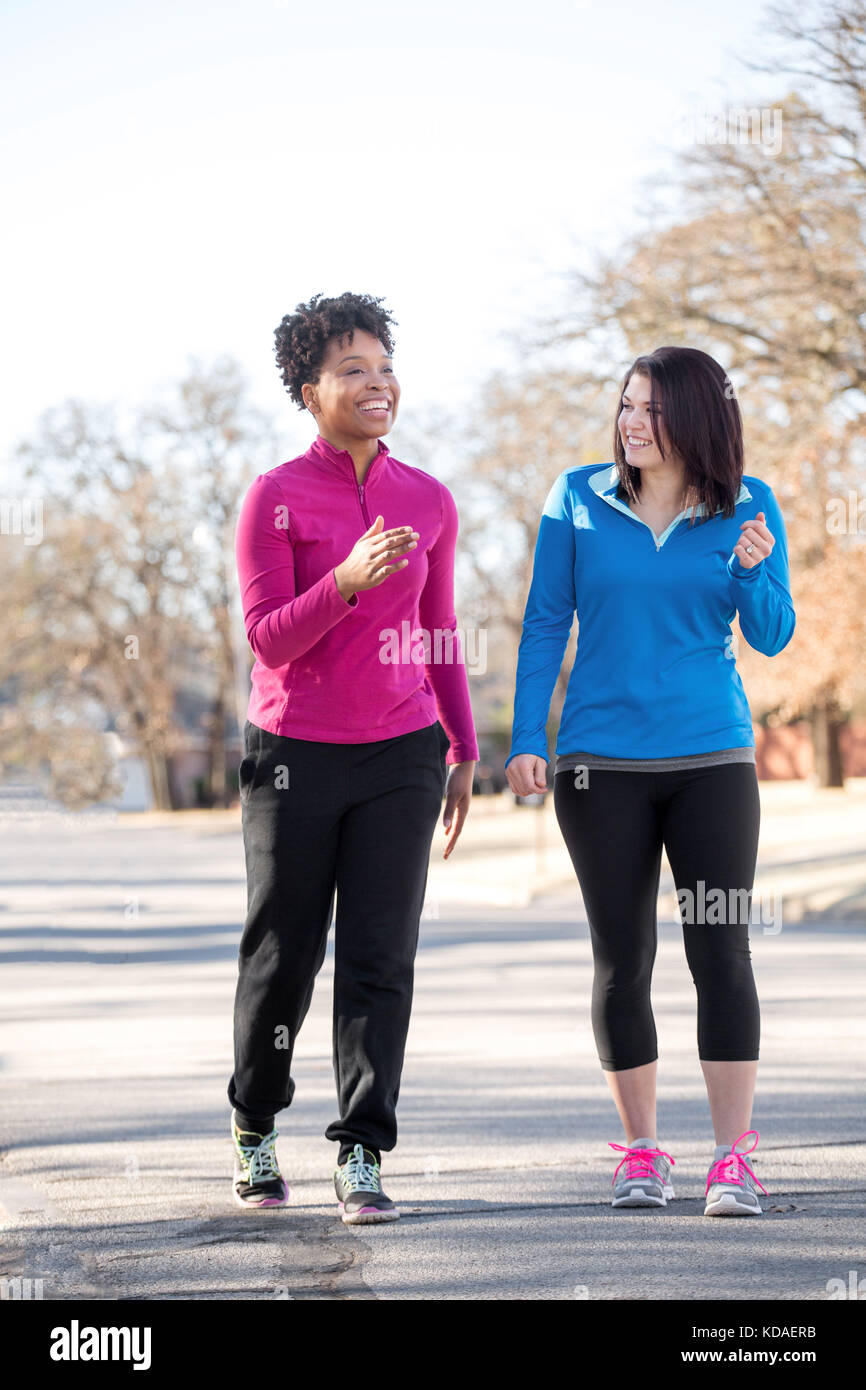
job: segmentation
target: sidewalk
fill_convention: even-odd
[[[853,778],[840,790],[819,789],[804,781],[760,783],[762,819],[754,896],[785,892],[785,921],[826,920],[866,924],[866,778]],[[542,806],[516,806],[510,793],[474,797],[467,827],[449,861],[441,861],[445,838],[441,823],[433,843],[427,893],[427,914],[434,917],[439,907],[496,906],[519,907],[558,890],[574,889],[576,913],[584,916],[576,878],[556,820],[551,792]],[[128,828],[182,827],[204,834],[222,834],[240,827],[240,810],[134,814],[118,818]],[[673,883],[667,859],[663,853],[660,919],[675,921]]]

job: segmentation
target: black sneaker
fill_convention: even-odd
[[[234,1110],[232,1116],[232,1135],[235,1151],[235,1166],[233,1184],[234,1201],[244,1209],[254,1209],[285,1206],[289,1202],[290,1190],[280,1173],[275,1151],[275,1142],[279,1131],[275,1129],[265,1136],[251,1131],[242,1131],[237,1128]]]
[[[373,1154],[358,1143],[345,1162],[336,1168],[334,1174],[335,1187],[343,1222],[347,1224],[369,1224],[397,1220],[400,1214],[393,1202],[382,1190],[380,1167]]]

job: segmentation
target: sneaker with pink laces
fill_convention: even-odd
[[[612,1206],[663,1206],[675,1195],[670,1179],[670,1171],[675,1162],[671,1156],[657,1147],[654,1139],[642,1138],[627,1146],[612,1143],[608,1146],[626,1154],[616,1168],[612,1182],[613,1190]]]
[[[766,1194],[766,1190],[756,1177],[743,1156],[754,1151],[760,1138],[757,1131],[747,1131],[740,1135],[728,1152],[716,1157],[709,1170],[705,1192],[706,1202],[704,1215],[709,1216],[742,1216],[763,1214],[757,1192],[758,1188]],[[754,1135],[754,1143],[742,1152],[738,1152],[737,1147],[741,1141]]]

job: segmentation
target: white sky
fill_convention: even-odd
[[[739,67],[734,55],[755,53],[762,9],[750,0],[700,7],[691,0],[600,4],[584,0],[443,0],[423,6],[400,0],[327,0],[320,6],[283,0],[130,0],[3,0],[0,17],[2,135],[3,399],[0,459],[35,426],[39,412],[70,397],[140,402],[183,374],[190,354],[207,360],[226,350],[241,360],[258,402],[279,416],[288,458],[312,438],[312,422],[288,401],[273,362],[273,329],[300,299],[351,290],[382,295],[397,319],[395,363],[403,391],[401,413],[434,400],[471,409],[472,390],[494,370],[519,364],[503,334],[562,291],[555,274],[634,230],[645,179],[668,168],[690,114],[775,95]]]

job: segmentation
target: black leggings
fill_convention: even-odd
[[[761,1022],[747,935],[759,831],[760,804],[755,764],[730,763],[672,771],[635,771],[589,768],[580,774],[585,785],[575,785],[576,770],[559,771],[554,778],[554,801],[557,818],[578,877],[588,918],[595,967],[592,1000],[592,1024],[603,1070],[625,1070],[657,1059],[657,1038],[650,1000],[650,986],[657,941],[657,908],[662,844],[666,850],[679,898],[687,960],[697,992],[697,1036],[701,1060],[757,1060]]]

